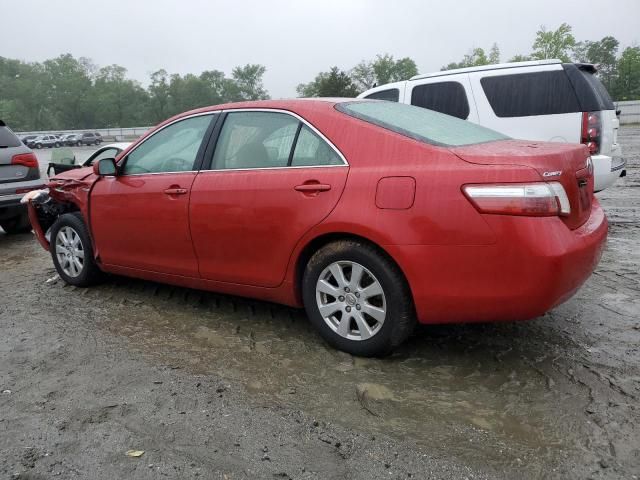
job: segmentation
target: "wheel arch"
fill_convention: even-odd
[[[300,250],[296,257],[293,273],[293,285],[295,297],[297,302],[302,306],[302,280],[306,266],[314,253],[330,243],[345,240],[353,240],[367,244],[372,247],[388,260],[396,266],[409,287],[409,291],[411,291],[407,276],[399,262],[377,242],[364,236],[350,232],[326,232],[318,235],[309,240]]]

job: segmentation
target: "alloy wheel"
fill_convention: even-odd
[[[385,295],[381,284],[371,271],[356,262],[348,261],[338,261],[332,263],[324,269],[318,279],[316,286],[316,300],[319,311],[326,324],[336,333],[346,339],[359,341],[369,339],[379,332],[386,318],[387,308]]]
[[[81,274],[84,267],[85,253],[81,238],[75,229],[69,226],[64,226],[57,232],[55,243],[55,250],[58,262],[64,273],[70,277],[75,278]]]

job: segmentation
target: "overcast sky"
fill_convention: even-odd
[[[0,0],[2,40],[0,44],[0,55],[30,61],[41,61],[65,53],[89,57],[100,66],[116,63],[127,68],[130,76],[146,85],[151,72],[163,68],[172,73],[199,73],[204,70],[217,69],[229,74],[234,66],[258,62],[268,67],[263,82],[273,98],[296,96],[295,85],[313,79],[318,72],[334,65],[347,70],[363,59],[372,59],[377,53],[389,53],[398,58],[408,56],[415,60],[421,73],[437,70],[451,61],[459,61],[472,47],[482,47],[488,52],[493,42],[498,42],[503,61],[517,53],[528,54],[540,24],[553,29],[563,22],[569,23],[577,40],[596,40],[608,35],[616,36],[622,47],[640,44],[640,0],[537,0],[524,2],[515,0],[449,1],[389,0],[237,0],[233,1],[171,0],[69,0],[53,2],[49,0]]]

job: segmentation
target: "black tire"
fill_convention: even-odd
[[[18,234],[27,233],[31,231],[32,229],[29,218],[27,214],[23,214],[13,218],[1,221],[0,226],[7,234]]]
[[[310,259],[303,274],[302,285],[303,300],[308,317],[324,339],[333,347],[354,355],[369,357],[388,355],[408,338],[416,323],[415,310],[410,290],[405,278],[397,265],[375,247],[367,243],[355,240],[341,240],[327,245],[317,251]],[[377,333],[367,339],[353,340],[340,335],[329,326],[321,314],[316,299],[316,286],[321,275],[325,269],[335,262],[355,262],[371,272],[382,288],[386,302],[386,316]]]
[[[98,283],[104,278],[104,274],[99,268],[95,261],[90,237],[84,221],[80,213],[75,212],[62,215],[58,218],[51,228],[51,240],[50,251],[54,265],[59,275],[67,283],[79,287],[86,287],[94,285]],[[60,265],[56,250],[56,241],[60,230],[65,227],[69,227],[75,231],[79,237],[84,254],[84,259],[82,268],[76,276],[71,276],[65,272],[64,268]]]
[[[42,148],[42,144],[36,144],[35,146],[37,149],[41,149]]]
[[[76,145],[77,146],[79,147],[82,146],[82,142],[80,141],[78,141]]]
[[[59,148],[60,146],[60,145],[57,141],[54,146],[56,147],[54,148]]]

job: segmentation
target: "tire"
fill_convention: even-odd
[[[79,147],[82,146],[82,142],[80,141],[78,141],[76,145],[77,146]]]
[[[61,145],[57,142],[54,144],[55,148],[59,148],[60,146]]]
[[[416,323],[415,311],[410,290],[402,273],[397,265],[372,245],[355,240],[342,240],[324,246],[311,257],[304,271],[302,282],[302,295],[308,317],[324,339],[333,347],[355,355],[368,357],[388,355],[408,338]],[[353,278],[354,272],[361,272],[359,281]],[[338,281],[335,272],[339,275],[342,271],[343,282]],[[332,295],[327,292],[335,293],[338,297]]]
[[[32,229],[28,215],[29,214],[24,214],[13,218],[0,222],[0,227],[8,234],[16,234],[29,233]]]
[[[103,279],[104,275],[95,262],[90,236],[80,213],[75,212],[62,215],[58,218],[51,228],[51,240],[50,251],[54,265],[59,275],[67,283],[79,287],[86,287],[97,284]],[[78,255],[81,251],[82,256]]]
[[[37,144],[36,143],[35,148],[40,149],[42,148],[42,144]]]

